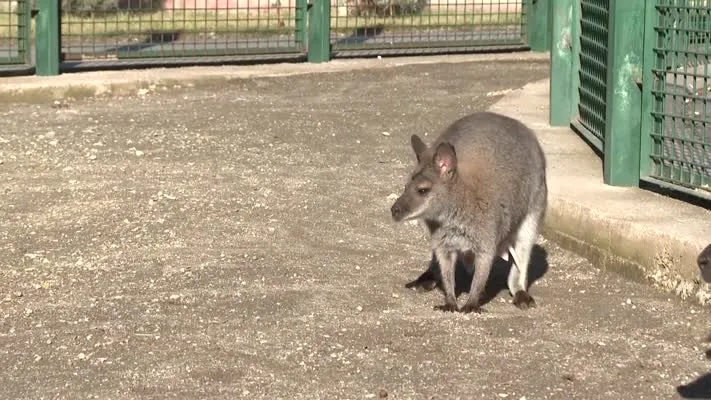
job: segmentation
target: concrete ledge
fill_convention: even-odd
[[[403,57],[335,60],[327,63],[314,64],[308,63],[284,63],[263,65],[207,66],[168,68],[153,68],[130,70],[68,73],[52,77],[29,76],[0,78],[0,101],[5,103],[22,102],[36,103],[57,100],[70,97],[76,99],[95,96],[118,95],[132,95],[140,91],[144,93],[167,87],[190,87],[217,83],[237,79],[284,76],[318,73],[331,73],[365,69],[378,69],[419,64],[480,62],[503,61],[528,61],[549,62],[549,53],[515,52],[506,53],[436,56]]]
[[[632,278],[644,280],[686,299],[694,299],[703,304],[711,303],[709,285],[700,282],[696,259],[697,255],[711,240],[711,211],[641,189],[613,187],[603,184],[602,161],[571,129],[552,127],[548,124],[549,100],[549,79],[527,85],[521,90],[509,94],[490,109],[519,119],[535,130],[544,148],[548,161],[549,207],[543,234],[565,247],[584,255],[602,268],[614,270]]]

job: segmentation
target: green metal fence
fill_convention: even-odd
[[[29,66],[31,62],[30,40],[31,36],[31,16],[30,3],[25,0],[0,0],[0,71],[21,69]]]
[[[711,177],[711,116],[709,108],[711,77],[711,4],[705,1],[657,0],[652,14],[654,18],[649,49],[649,74],[653,83],[645,89],[645,96],[650,104],[650,110],[642,117],[648,119],[643,128],[641,179],[690,189],[697,193],[710,191]]]
[[[198,57],[216,59],[238,56],[259,56],[263,58],[270,56],[305,55],[306,15],[306,0],[291,1],[207,0],[63,0],[61,11],[61,40],[62,58],[65,65],[94,65],[119,60],[137,61],[143,59],[157,60],[179,59],[183,62]]]
[[[555,0],[552,14],[551,125],[569,125],[602,152],[605,182],[611,185],[637,186],[645,182],[711,200],[711,116],[708,109],[711,93],[711,0]]]
[[[331,10],[331,36],[332,47],[336,56],[367,52],[383,54],[415,52],[419,53],[435,51],[454,51],[462,49],[522,46],[526,44],[527,31],[526,6],[522,0],[333,0]]]
[[[550,37],[548,23],[549,0],[18,0],[0,0],[0,62],[0,66],[36,65],[37,75],[55,75],[65,71],[87,68],[96,69],[142,65],[217,63],[238,60],[257,62],[267,60],[304,60],[320,62],[343,56],[446,53],[480,50],[518,49],[547,50]],[[35,30],[29,29],[36,9]]]

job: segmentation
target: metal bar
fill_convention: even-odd
[[[525,14],[527,18],[526,41],[530,46],[531,50],[543,52],[551,50],[550,37],[550,32],[549,9],[552,5],[552,0],[526,0],[525,5]]]
[[[39,12],[37,16],[36,59],[36,74],[42,76],[53,76],[59,74],[60,52],[60,47],[59,0],[39,0]]]
[[[641,93],[635,81],[635,76],[641,69],[641,59],[643,52],[643,42],[639,39],[644,37],[645,0],[610,1],[609,20],[607,83],[607,95],[606,120],[604,138],[604,163],[603,174],[605,183],[614,186],[639,186],[640,127]]]
[[[315,63],[326,62],[330,60],[331,56],[330,29],[331,12],[330,0],[310,0],[312,3],[309,12],[309,28],[308,51],[308,62]]]
[[[308,19],[308,14],[307,9],[308,7],[307,0],[296,0],[295,20],[296,37],[296,41],[297,45],[305,47],[307,43],[308,37],[308,27],[307,23]]]

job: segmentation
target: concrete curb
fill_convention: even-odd
[[[529,84],[520,90],[507,95],[490,109],[519,119],[536,131],[546,153],[548,165],[549,205],[543,234],[548,238],[588,258],[601,268],[613,270],[632,278],[646,281],[686,299],[694,299],[702,304],[711,303],[711,293],[707,284],[700,282],[696,259],[699,253],[711,240],[711,212],[696,206],[637,188],[618,188],[604,185],[602,175],[602,161],[570,128],[551,127],[548,123],[549,101],[549,79]]]
[[[315,73],[331,73],[365,69],[379,69],[418,64],[515,61],[549,62],[549,53],[515,52],[507,53],[406,57],[334,60],[330,62],[318,64],[302,63],[286,63],[245,66],[206,66],[171,68],[154,68],[133,70],[68,73],[53,77],[26,76],[0,78],[0,102],[8,103],[19,102],[43,102],[69,98],[77,99],[96,96],[119,95],[128,95],[170,87],[192,87],[198,85],[209,85],[237,79],[299,75]]]

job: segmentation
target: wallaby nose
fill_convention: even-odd
[[[700,270],[701,275],[704,281],[711,284],[711,257],[703,256],[698,258],[698,266]]]
[[[402,212],[402,210],[399,204],[396,202],[391,208],[391,213],[393,220],[398,221]]]

